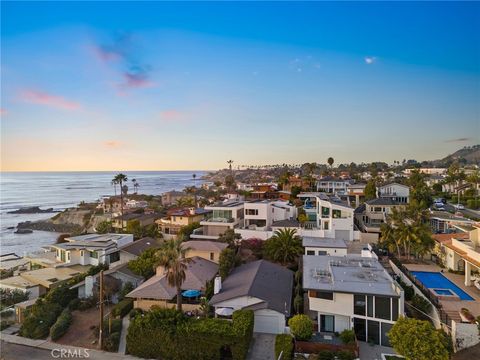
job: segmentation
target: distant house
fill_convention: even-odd
[[[121,264],[118,266],[116,266],[104,271],[104,279],[109,278],[117,282],[119,286],[123,286],[128,283],[129,283],[135,288],[139,286],[143,281],[143,277],[138,275],[134,273],[128,268],[127,264]],[[82,281],[72,286],[70,289],[77,289],[78,293],[77,294],[78,298],[87,298],[93,296],[95,288],[98,292],[99,286],[99,274],[92,276],[88,276]]]
[[[325,177],[317,181],[316,187],[318,192],[322,192],[334,195],[342,195],[346,194],[348,189],[349,185],[353,183],[353,180],[347,180],[339,178]]]
[[[180,199],[186,196],[186,193],[178,191],[172,190],[173,191],[166,192],[161,195],[161,201],[163,206],[169,206],[174,204]]]
[[[134,241],[120,248],[119,247],[119,252],[120,258],[119,263],[126,263],[137,258],[147,249],[155,249],[160,247],[164,240],[159,239],[155,239],[150,237],[146,237],[141,239]]]
[[[290,191],[295,187],[305,190],[309,189],[311,186],[310,181],[307,179],[303,178],[299,176],[290,176],[287,183],[283,185],[282,189],[285,191]]]
[[[228,247],[228,244],[220,242],[199,240],[195,240],[191,241],[183,242],[182,245],[185,248],[189,249],[186,253],[185,257],[190,258],[196,257],[200,257],[213,262],[218,263],[220,254],[224,249]]]
[[[5,271],[11,271],[16,270],[20,268],[25,268],[29,261],[27,258],[23,258],[19,256],[14,253],[8,253],[6,254],[0,255],[0,270]]]
[[[118,216],[113,219],[112,226],[117,229],[125,229],[130,221],[138,221],[142,227],[154,224],[156,219],[158,219],[159,215],[154,213],[152,215],[151,213],[147,214],[146,213],[140,214],[135,213],[131,213]]]
[[[57,263],[53,266],[69,266],[77,264],[84,265],[90,265],[109,264],[120,260],[119,248],[133,242],[133,235],[129,234],[90,234],[66,238],[64,243],[55,244],[50,247],[55,250]]]
[[[430,223],[432,231],[435,234],[452,233],[457,231],[459,227],[468,227],[473,225],[474,221],[469,219],[462,216],[455,215],[445,211],[434,211],[430,210]]]
[[[148,202],[143,200],[139,200],[131,199],[127,201],[126,202],[126,208],[130,209],[147,208],[148,206]]]
[[[405,207],[406,203],[397,201],[389,197],[385,197],[383,198],[377,198],[370,200],[355,210],[355,217],[357,224],[361,231],[369,233],[380,233],[380,226],[387,221],[387,217],[391,214],[394,208],[400,209]]]
[[[134,299],[134,307],[148,310],[153,306],[158,306],[164,308],[174,308],[176,305],[177,288],[169,286],[166,276],[163,271],[163,268],[159,267],[156,275],[143,283],[126,296]],[[185,271],[186,277],[182,285],[182,291],[187,290],[197,290],[204,294],[208,282],[214,278],[218,271],[218,264],[200,257],[193,257],[191,262],[189,262]],[[183,303],[183,310],[194,310],[198,309],[200,305],[198,301],[194,303]]]
[[[163,234],[164,238],[171,238],[176,236],[181,228],[184,226],[190,225],[196,222],[199,223],[210,215],[212,211],[201,208],[184,208],[180,209],[175,209],[168,211],[167,216],[156,220],[155,222],[158,226],[160,232]]]
[[[405,185],[393,182],[395,183],[390,183],[377,187],[377,198],[388,198],[398,203],[403,203],[405,204],[409,202],[409,187]]]
[[[229,229],[234,229],[244,225],[244,202],[234,201],[228,201],[226,202],[220,203],[213,205],[205,206],[205,210],[211,211],[212,215],[200,222],[201,228],[197,229],[191,234],[190,238],[195,239],[210,240],[214,240],[218,239],[220,235],[224,233]]]
[[[112,196],[103,198],[98,206],[101,209],[106,213],[121,213],[122,205],[122,198],[119,196]],[[123,206],[126,210],[126,206],[127,200],[124,196],[123,201]]]
[[[279,265],[263,260],[259,260],[236,267],[222,283],[217,277],[214,297],[213,295],[209,303],[217,310],[221,308],[229,308],[234,310],[245,309],[250,309],[254,311],[254,331],[257,332],[277,334],[284,333],[286,324],[286,319],[291,313],[293,286],[293,272]]]

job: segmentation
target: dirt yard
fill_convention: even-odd
[[[73,320],[66,334],[56,341],[59,344],[83,347],[93,349],[98,349],[98,340],[95,335],[94,331],[91,327],[99,325],[99,309],[95,307],[84,311],[75,310],[72,314]],[[105,307],[105,315],[110,311],[110,307]]]

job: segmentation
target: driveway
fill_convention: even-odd
[[[276,334],[254,333],[247,358],[247,360],[275,360],[274,347]]]
[[[389,347],[382,346],[376,345],[371,345],[365,342],[359,342],[360,360],[380,360],[382,359],[381,354],[396,354],[396,353],[393,348]]]

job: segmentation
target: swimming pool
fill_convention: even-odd
[[[436,293],[443,292],[442,289],[446,289],[450,290],[458,296],[462,300],[474,300],[474,299],[439,272],[411,271],[411,274],[417,278],[423,285],[429,289],[436,289],[435,291]]]

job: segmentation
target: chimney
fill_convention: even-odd
[[[218,294],[221,291],[222,287],[222,281],[221,277],[217,275],[214,280],[214,294]]]
[[[190,207],[192,208],[189,208],[189,214],[191,215],[195,215],[196,209],[194,207]]]

